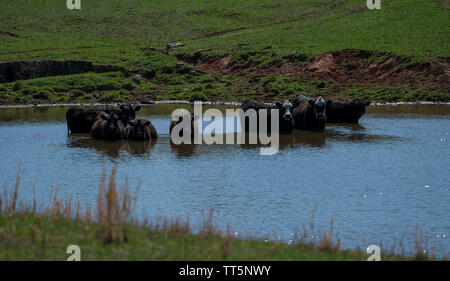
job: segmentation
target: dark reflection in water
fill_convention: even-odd
[[[377,143],[378,142],[380,143],[388,141],[399,141],[403,139],[400,137],[388,135],[362,133],[357,131],[355,132],[353,131],[348,133],[329,128],[325,134],[327,139],[330,139],[351,142]]]
[[[369,134],[360,131],[364,131],[364,127],[359,125],[344,125],[340,124],[339,126],[328,128],[326,131],[322,132],[294,131],[292,134],[279,136],[279,150],[300,147],[315,147],[317,148],[324,147],[328,141],[358,142],[367,143],[373,143],[391,141],[399,141],[403,139],[400,137],[387,135]],[[250,148],[267,147],[267,145],[257,144],[249,144],[249,139],[247,136],[246,140],[246,144],[242,144],[241,147],[246,148]]]
[[[126,140],[120,141],[115,141],[111,142],[100,140],[96,140],[92,139],[89,135],[85,134],[72,134],[68,136],[67,147],[78,148],[92,149],[98,152],[102,155],[106,155],[113,158],[118,158],[121,151],[127,151],[131,155],[135,156],[149,154],[151,150],[156,144],[157,140],[135,141]]]
[[[397,119],[398,117],[405,118],[420,115],[436,116],[443,115],[450,115],[450,104],[438,105],[439,104],[419,105],[401,104],[394,106],[368,106],[366,109],[366,113],[375,113],[379,116],[383,116],[384,114],[391,115],[396,115]]]
[[[151,149],[156,145],[157,141],[157,139],[151,139],[153,140],[137,141],[124,141],[123,143],[123,147],[132,155],[141,155],[150,154]]]
[[[198,152],[198,145],[196,144],[174,144],[171,140],[170,142],[170,146],[173,152],[176,156],[180,158],[185,157],[190,157],[195,156]]]
[[[22,158],[25,172],[21,182],[20,197],[32,200],[34,185],[39,204],[49,203],[53,186],[57,187],[59,196],[69,198],[75,195],[82,202],[95,204],[103,165],[108,170],[118,164],[117,180],[120,185],[128,176],[130,188],[140,186],[136,208],[137,214],[152,219],[162,216],[189,215],[194,228],[200,224],[205,210],[214,207],[219,226],[225,229],[227,223],[240,234],[289,240],[301,224],[309,222],[315,203],[320,203],[315,218],[317,232],[329,230],[331,218],[335,221],[334,230],[341,240],[343,247],[363,247],[383,241],[383,246],[389,247],[394,243],[391,239],[402,237],[408,222],[412,228],[417,225],[437,239],[436,250],[443,252],[450,252],[450,181],[448,176],[450,164],[450,106],[421,106],[369,107],[358,125],[344,124],[329,124],[324,132],[295,131],[292,135],[280,135],[280,148],[277,154],[270,156],[260,156],[260,145],[174,145],[170,143],[169,133],[170,113],[176,108],[193,109],[189,104],[159,104],[142,107],[137,116],[151,120],[158,132],[157,143],[120,141],[116,142],[94,141],[87,135],[67,135],[65,119],[66,107],[11,109],[0,109],[0,185],[13,189],[18,165]],[[404,242],[405,247],[414,244],[413,240]],[[365,239],[364,245],[354,234]],[[212,106],[203,106],[204,111]],[[224,112],[227,107],[218,107]]]
[[[333,126],[331,127],[337,128],[341,128],[346,129],[352,131],[364,131],[366,128],[363,126],[359,124],[354,124],[336,123],[332,123],[327,125],[329,126],[327,127]]]
[[[323,147],[326,142],[327,133],[323,132],[311,132],[295,131],[291,134],[285,135],[279,135],[279,150],[293,148],[300,146],[309,147]],[[247,149],[252,149],[262,147],[266,147],[269,145],[263,145],[260,143],[255,144],[251,144],[249,140],[250,136],[246,135],[245,140],[245,144],[241,144],[240,147]]]
[[[9,121],[19,122],[23,121],[30,122],[53,122],[58,121],[65,120],[65,115],[68,107],[28,107],[26,108],[6,108],[0,109],[0,121]]]
[[[334,140],[360,142],[376,142],[400,140],[399,137],[384,135],[376,135],[361,133],[366,128],[358,124],[340,124],[323,132],[295,131],[291,134],[283,135],[279,135],[279,150],[293,148],[300,146],[307,147],[321,147],[325,146],[327,140]],[[153,148],[158,140],[144,141],[133,141],[129,140],[117,141],[112,141],[94,140],[87,134],[69,134],[67,145],[70,147],[93,149],[105,155],[115,158],[119,157],[120,151],[126,151],[132,155],[138,155],[149,154],[151,149]],[[162,137],[163,141],[169,140],[171,149],[177,157],[191,157],[198,154],[198,144],[174,144],[167,135]],[[253,149],[267,146],[260,143],[254,144],[250,144],[248,133],[245,138],[245,144],[239,145],[243,148],[248,149]],[[223,135],[223,143],[226,143],[225,135]],[[234,134],[235,140],[237,143],[237,134]]]

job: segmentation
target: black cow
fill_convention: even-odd
[[[358,101],[346,102],[333,102],[331,105],[327,107],[327,123],[350,123],[357,124],[361,116],[365,114],[365,107],[371,103],[369,102],[362,101],[356,100]]]
[[[136,118],[136,112],[140,110],[142,106],[138,105],[126,104],[124,105],[120,105],[120,109],[119,111],[113,110],[116,114],[118,114],[120,120],[121,120],[123,124],[127,124],[128,121]]]
[[[293,111],[294,117],[295,128],[299,130],[309,130],[314,131],[319,130],[324,130],[327,116],[326,113],[327,107],[333,102],[329,101],[327,102],[320,96],[315,102],[314,100],[302,95],[295,97],[292,103],[294,107]]]
[[[119,117],[116,113],[112,112],[108,114],[102,111],[99,114],[91,129],[91,136],[93,139],[112,140],[116,140],[123,139],[124,135],[124,127],[122,122]]]
[[[125,128],[125,136],[127,139],[134,140],[149,140],[156,139],[157,137],[157,132],[155,128],[152,123],[148,120],[139,118],[140,119],[129,120]]]
[[[241,105],[241,108],[246,112],[250,109],[254,109],[256,115],[249,117],[251,118],[257,118],[257,124],[259,124],[259,114],[259,110],[263,109],[267,109],[267,128],[268,132],[271,132],[271,109],[278,109],[279,119],[279,133],[285,134],[290,133],[294,130],[294,122],[293,115],[292,111],[293,107],[292,103],[288,101],[282,102],[284,103],[277,102],[273,105],[267,105],[263,103],[259,103],[251,100],[244,100]],[[245,125],[245,131],[249,133],[249,121],[248,117],[245,117],[245,122],[241,125]],[[258,132],[259,130],[259,125],[258,126]]]
[[[130,104],[120,105],[119,110],[113,109],[114,110],[106,109],[88,109],[70,108],[66,113],[66,117],[68,133],[89,133],[100,112],[104,112],[108,114],[113,112],[118,115],[123,124],[127,124],[128,121],[136,118],[136,112],[142,107],[138,106],[134,106]]]
[[[86,109],[70,108],[66,113],[66,117],[68,133],[89,133],[100,112],[103,110],[97,109]],[[110,111],[106,110],[104,111],[110,113]]]

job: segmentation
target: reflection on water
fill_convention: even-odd
[[[92,149],[98,152],[102,155],[106,155],[113,158],[118,158],[120,151],[127,151],[131,155],[137,156],[138,155],[149,154],[151,150],[155,145],[157,141],[157,139],[141,141],[121,140],[123,141],[113,141],[95,140],[91,138],[89,134],[70,134],[68,136],[67,147]]]
[[[424,105],[417,105],[401,104],[394,106],[368,106],[366,109],[366,113],[375,113],[379,116],[388,115],[396,115],[397,118],[411,117],[419,115],[437,116],[442,115],[450,115],[450,104],[438,105],[434,104]]]
[[[176,156],[180,158],[185,157],[190,157],[195,156],[198,152],[198,145],[196,144],[175,144],[172,142],[170,142],[170,145],[173,152]]]
[[[326,145],[326,141],[335,140],[350,142],[378,142],[399,140],[400,138],[392,136],[375,135],[358,133],[347,133],[330,129],[324,132],[318,132],[296,131],[289,135],[279,135],[279,150],[292,149],[298,147],[322,147]],[[159,139],[140,141],[133,141],[129,140],[115,141],[94,140],[87,134],[70,134],[67,138],[67,147],[76,148],[93,149],[101,155],[105,155],[114,158],[118,158],[121,151],[125,151],[134,156],[144,155],[148,155]],[[179,158],[186,157],[192,157],[198,155],[199,151],[199,144],[174,144],[168,135],[160,135],[159,140],[163,143],[170,142],[170,147],[173,153]],[[267,146],[260,143],[254,144],[249,144],[249,138],[247,136],[244,144],[240,144],[240,147],[246,149],[254,149]],[[213,152],[212,150],[202,149],[202,153]],[[235,139],[237,143],[237,135],[235,134]],[[223,142],[227,141],[224,136]]]
[[[389,135],[370,134],[359,132],[364,130],[364,126],[350,124],[346,126],[346,125],[339,124],[339,126],[334,126],[329,128],[323,132],[294,131],[292,134],[286,135],[279,135],[279,150],[300,147],[324,147],[327,142],[333,141],[354,142],[373,143],[391,141],[398,141],[403,138]],[[244,148],[257,148],[265,145],[260,144],[249,144],[249,137],[247,137],[245,143],[247,144],[240,145]]]
[[[321,147],[325,145],[327,136],[327,133],[323,132],[294,131],[292,134],[285,135],[283,134],[279,135],[279,148],[280,150],[298,147]],[[269,146],[267,145],[263,145],[260,143],[255,144],[251,144],[250,139],[251,141],[251,137],[247,133],[245,139],[245,144],[241,144],[241,148],[251,149],[258,148],[264,146]]]
[[[366,128],[360,124],[354,124],[336,123],[331,123],[333,124],[328,124],[328,127],[333,126],[331,127],[337,128],[341,128],[351,132],[358,131],[364,131]]]
[[[352,131],[351,133],[345,132],[336,131],[335,129],[329,129],[326,133],[326,137],[329,139],[351,142],[351,141],[356,142],[372,143],[376,143],[378,142],[380,143],[388,141],[398,141],[402,139],[403,138],[395,136],[387,135],[373,134],[361,133],[357,131]]]
[[[172,145],[169,136],[170,113],[176,108],[194,109],[189,104],[162,104],[142,107],[138,115],[151,121],[159,133],[156,142],[104,141],[92,140],[88,134],[67,135],[65,119],[66,107],[11,109],[0,109],[0,156],[1,185],[13,189],[18,165],[22,158],[25,171],[21,184],[21,198],[32,198],[34,185],[38,201],[44,204],[50,202],[52,186],[57,187],[59,196],[66,198],[75,195],[83,202],[95,204],[102,167],[108,170],[118,164],[118,184],[128,176],[130,188],[140,186],[136,212],[151,219],[161,216],[189,215],[194,226],[201,224],[203,212],[211,207],[215,209],[219,226],[225,228],[228,222],[234,231],[251,236],[290,239],[293,232],[309,221],[316,202],[320,203],[315,218],[317,231],[330,229],[330,219],[334,219],[336,232],[344,247],[365,246],[383,241],[385,248],[393,244],[392,238],[401,238],[408,222],[412,227],[417,225],[438,239],[436,248],[450,251],[450,180],[448,176],[450,164],[449,134],[450,130],[450,106],[419,106],[369,107],[358,125],[344,124],[329,124],[324,132],[295,131],[292,135],[280,135],[280,151],[272,156],[260,156],[260,145]],[[354,233],[365,239],[363,246]],[[204,111],[212,106],[204,106]]]
[[[157,141],[157,139],[151,139],[153,140],[135,141],[127,141],[127,140],[123,142],[125,148],[130,154],[135,156],[140,155],[149,154],[152,148],[156,145]]]

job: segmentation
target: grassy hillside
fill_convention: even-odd
[[[68,10],[64,1],[40,1],[18,0],[2,4],[0,12],[0,61],[15,61],[49,59],[74,59],[125,66],[131,73],[115,73],[124,84],[131,75],[150,71],[154,73],[132,87],[111,87],[105,90],[92,87],[75,96],[66,93],[78,89],[74,87],[56,88],[54,78],[49,78],[29,83],[42,85],[49,93],[27,95],[19,91],[22,87],[7,83],[0,85],[0,99],[5,103],[56,102],[73,102],[79,100],[105,100],[105,95],[112,101],[135,99],[189,99],[196,96],[212,100],[237,100],[247,97],[271,100],[291,97],[301,90],[306,94],[321,94],[346,98],[358,97],[381,100],[449,100],[449,88],[442,82],[436,82],[441,75],[448,77],[450,26],[448,1],[408,0],[382,1],[382,10],[368,10],[363,0],[334,1],[324,0],[281,0],[276,2],[265,0],[237,1],[196,1],[192,0],[156,1],[134,0],[127,1],[109,0],[82,1],[82,10]],[[316,76],[309,80],[305,74],[286,75],[276,70],[286,61],[300,66],[309,59],[324,53],[344,49],[357,49],[371,51],[370,62],[382,63],[391,56],[400,57],[396,72],[410,66],[418,76],[424,76],[422,64],[431,61],[437,62],[442,69],[417,85],[408,81],[396,81],[387,85],[364,85],[364,81],[356,81],[362,85],[343,84]],[[254,74],[250,70],[272,69],[279,64],[270,74],[280,81],[277,92],[261,85],[260,81],[253,82]],[[237,75],[218,69],[216,61],[206,60],[229,55],[229,66],[246,69],[245,73]],[[168,43],[182,42],[185,46],[174,49],[167,55],[149,50],[149,46],[163,50]],[[111,74],[91,74],[108,80]],[[85,76],[57,79],[75,79],[81,83]],[[180,66],[180,58],[188,65]],[[209,61],[206,66],[200,63]]]
[[[97,49],[103,52],[121,53],[118,49],[111,50],[107,47],[160,46],[178,41],[188,44],[185,49],[192,49],[209,47],[217,49],[217,53],[226,53],[234,50],[238,44],[247,43],[252,45],[248,48],[257,50],[272,45],[282,56],[294,51],[312,56],[329,51],[351,48],[392,52],[396,54],[432,59],[449,56],[450,31],[448,14],[449,8],[444,5],[444,1],[409,0],[383,1],[381,10],[368,10],[365,6],[366,1],[356,0],[345,1],[313,0],[293,1],[283,0],[275,2],[267,0],[237,1],[222,0],[217,1],[178,0],[170,1],[155,1],[133,0],[128,1],[108,0],[82,1],[82,10],[68,10],[65,5],[65,1],[40,1],[18,0],[4,4],[0,14],[2,37],[2,44],[0,51],[2,60],[16,60],[22,52],[20,59],[34,58],[42,53],[35,51],[44,48],[49,55],[56,51],[63,57],[80,58],[91,55],[96,56]],[[106,62],[120,63],[120,55],[119,60]],[[9,36],[4,33],[8,32],[16,36]],[[129,61],[132,66],[138,61]]]

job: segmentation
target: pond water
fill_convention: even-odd
[[[271,156],[261,156],[259,147],[254,145],[205,145],[177,147],[169,145],[169,115],[176,108],[192,108],[185,104],[157,104],[143,107],[137,115],[151,120],[160,135],[157,142],[108,142],[90,140],[89,135],[68,135],[65,120],[66,107],[13,108],[0,109],[0,185],[13,189],[19,162],[23,161],[24,174],[21,184],[20,197],[28,202],[33,198],[33,185],[38,203],[50,203],[53,187],[57,188],[59,198],[79,198],[81,202],[95,204],[103,165],[108,172],[117,164],[119,186],[127,176],[131,190],[139,186],[136,210],[138,215],[153,220],[159,217],[188,216],[194,228],[202,222],[204,213],[213,207],[218,225],[224,229],[228,222],[233,233],[247,237],[290,240],[305,227],[310,230],[311,217],[314,212],[314,235],[328,231],[333,220],[335,234],[339,237],[343,248],[366,247],[373,243],[389,248],[402,239],[406,252],[414,246],[414,234],[416,225],[430,238],[428,247],[436,247],[436,254],[448,254],[450,250],[450,152],[449,148],[450,118],[450,105],[438,105],[370,106],[358,125],[329,124],[324,133],[297,131],[290,135],[282,137],[279,153]]]

